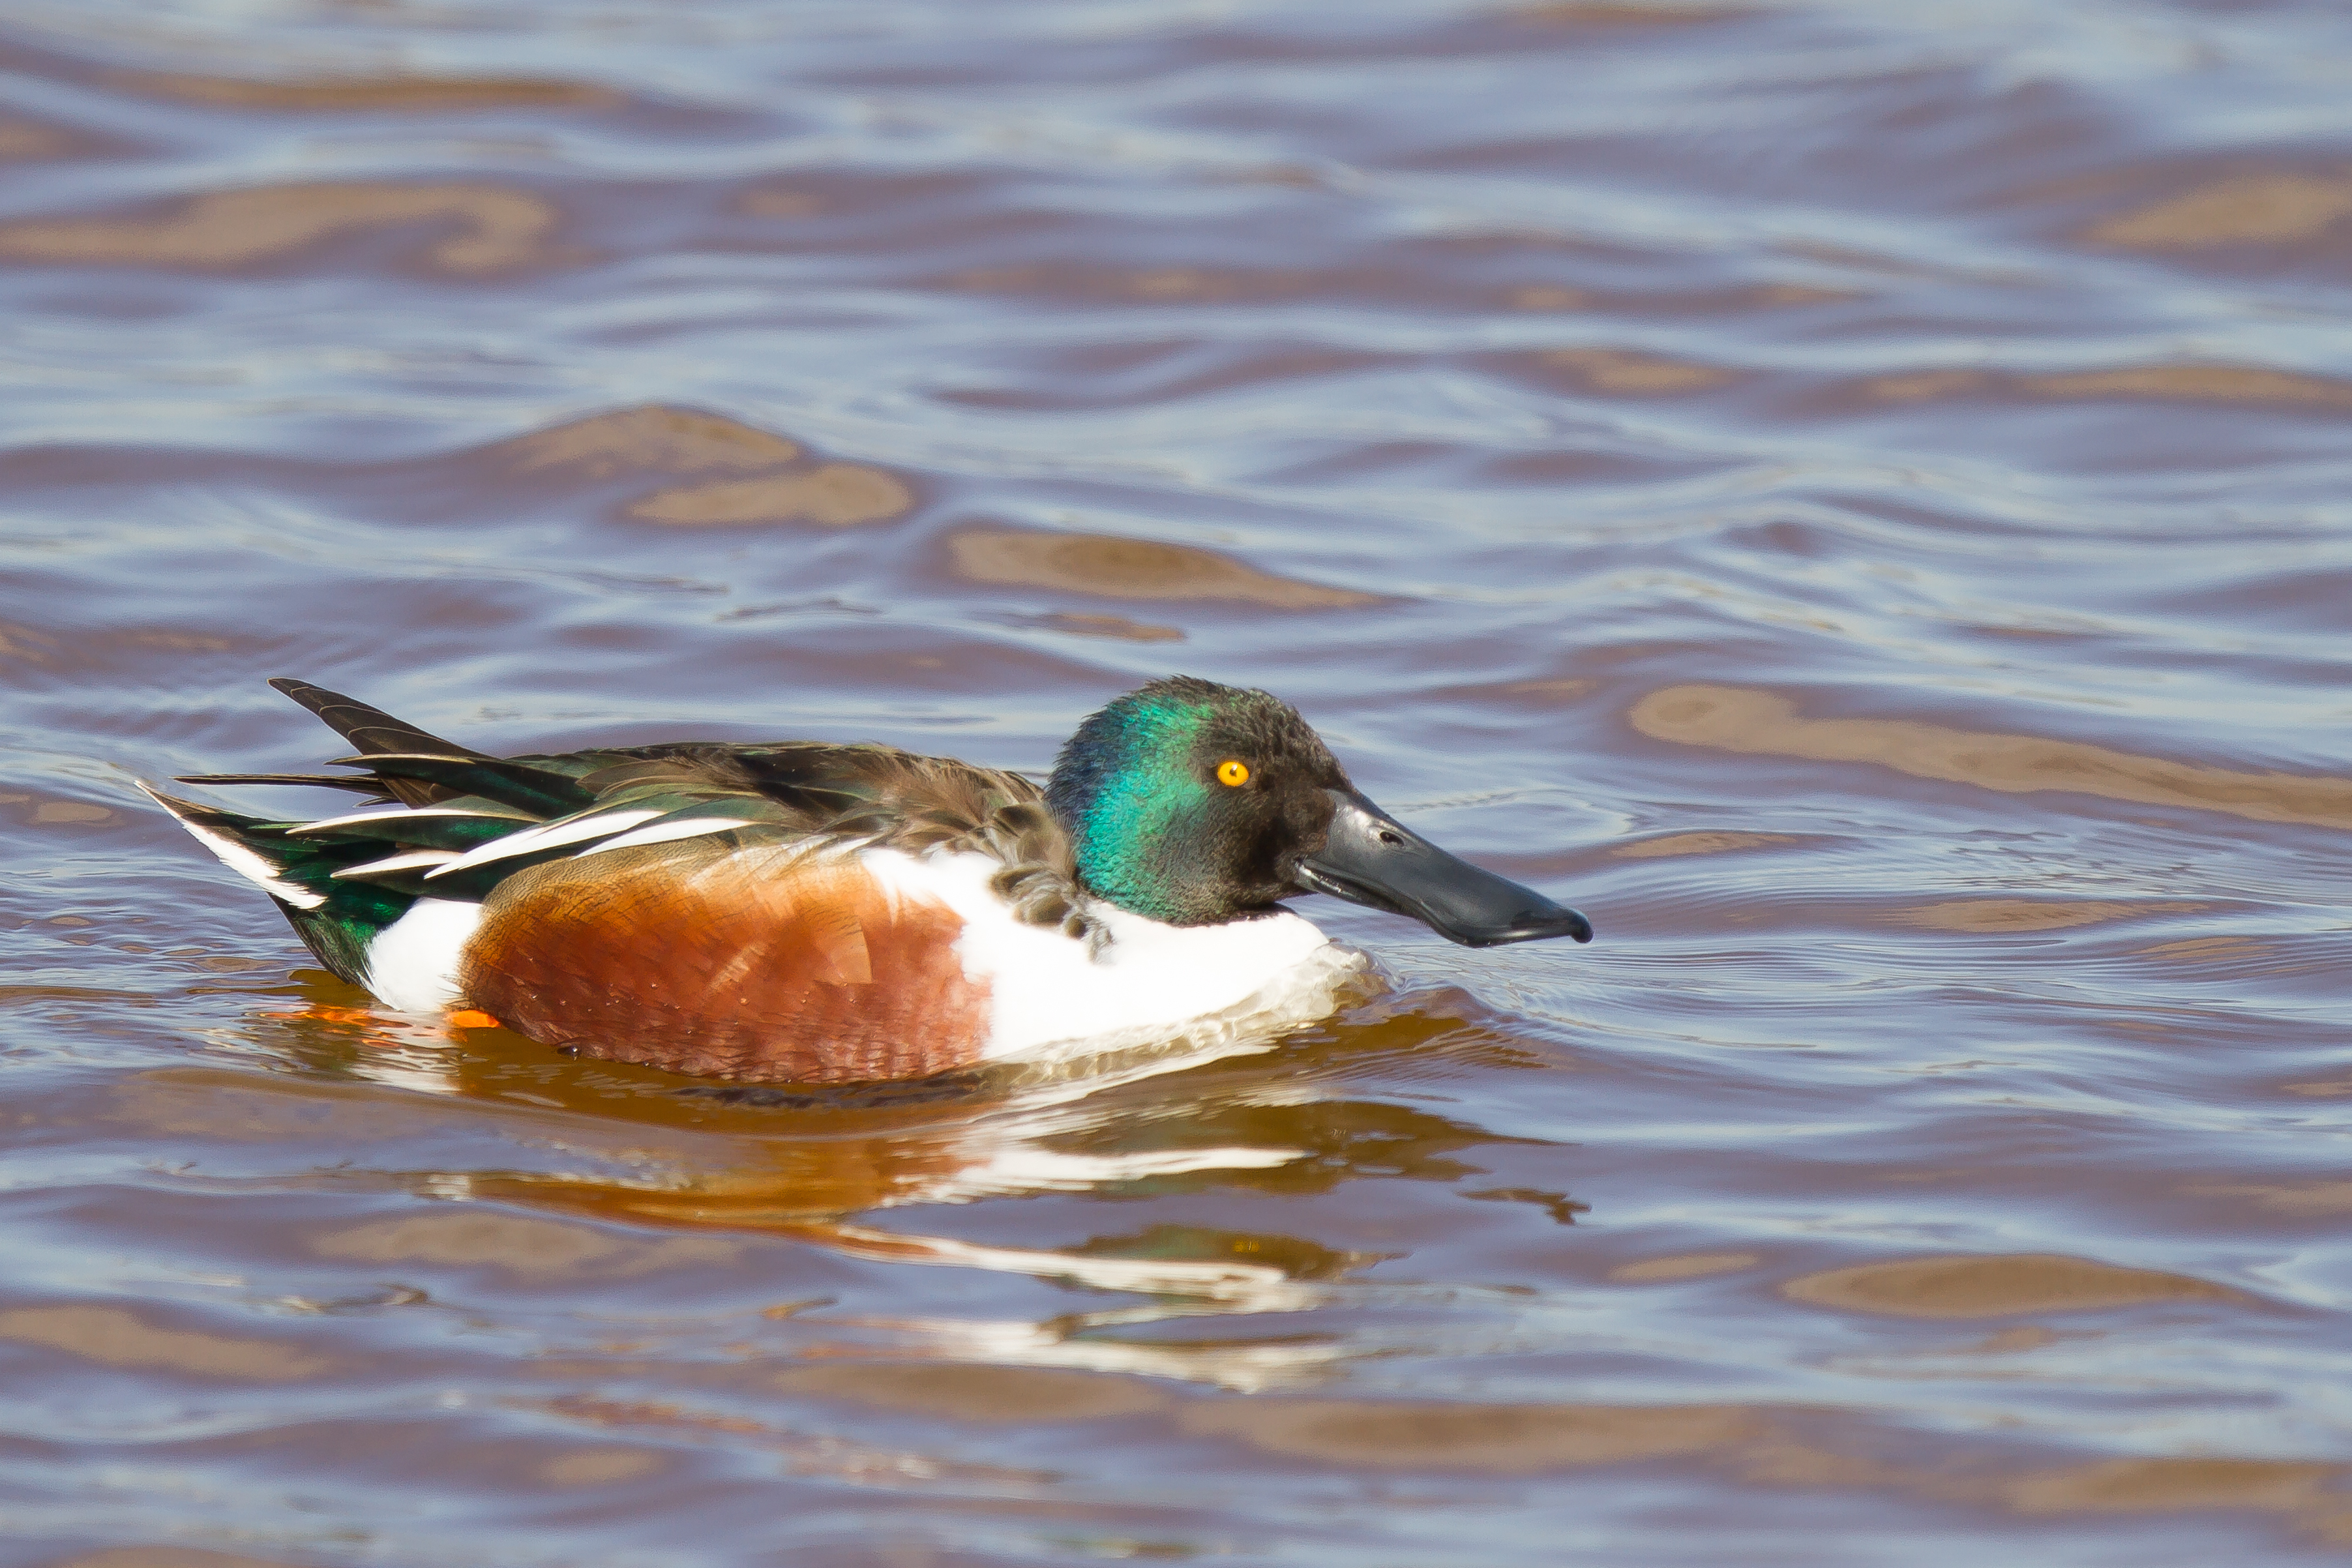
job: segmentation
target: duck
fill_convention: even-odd
[[[440,738],[354,699],[298,679],[269,683],[340,734],[355,753],[325,764],[350,772],[186,775],[184,785],[327,787],[364,796],[354,810],[307,821],[260,817],[139,786],[222,862],[268,893],[319,963],[392,1010],[504,1027],[565,1054],[642,1064],[702,1079],[818,1084],[882,1083],[1020,1063],[1066,1063],[1149,1044],[1268,1035],[1330,1014],[1366,962],[1284,902],[1317,894],[1413,919],[1466,947],[1593,936],[1584,915],[1442,850],[1370,800],[1296,707],[1269,693],[1176,674],[1128,692],[1086,718],[1063,746],[1046,779],[872,743],[688,741],[500,757]]]

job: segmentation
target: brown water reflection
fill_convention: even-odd
[[[903,517],[914,500],[904,483],[879,469],[847,464],[827,464],[803,473],[663,490],[630,507],[628,516],[647,521],[688,526],[804,522],[841,528]]]
[[[431,244],[425,254],[436,267],[461,274],[484,273],[550,258],[543,243],[557,225],[559,214],[550,203],[526,193],[481,184],[382,185],[352,183],[259,187],[200,197],[152,217],[26,219],[0,225],[0,258],[22,263],[227,269],[292,256],[331,235],[426,223],[457,231]]]
[[[0,122],[0,161],[29,161],[64,156],[75,147],[74,139],[61,131],[35,122],[12,120]]]
[[[1284,609],[1349,608],[1377,603],[1374,595],[1277,577],[1212,551],[1153,541],[1092,536],[1032,534],[975,528],[951,535],[949,543],[959,574],[980,583],[1050,588],[1111,597],[1174,601],[1204,600],[1235,601]]]
[[[1564,371],[1591,391],[1601,393],[1642,396],[1682,393],[1706,390],[1727,384],[1736,379],[1732,372],[1717,367],[1667,360],[1621,350],[1575,349],[1549,350],[1540,357],[1544,366]]]
[[[273,80],[176,72],[114,71],[106,79],[127,89],[222,106],[313,112],[443,112],[496,107],[553,107],[611,108],[622,101],[617,94],[593,84],[528,78],[442,78],[424,76],[345,77],[307,80]]]
[[[130,1312],[115,1308],[59,1306],[0,1312],[0,1340],[35,1346],[115,1367],[251,1381],[274,1381],[311,1377],[331,1370],[332,1362],[268,1341],[156,1327]]]
[[[650,405],[578,419],[497,444],[485,454],[492,462],[520,476],[556,474],[598,481],[639,472],[674,474],[755,473],[788,465],[803,455],[799,445],[787,438],[715,414],[695,410]]]
[[[2238,245],[2280,245],[2318,238],[2352,211],[2352,178],[2280,173],[2226,179],[2099,222],[2084,236],[2095,244],[2161,251]]]
[[[1904,720],[1802,718],[1790,700],[1768,692],[1689,685],[1655,692],[1635,704],[1628,717],[1643,735],[1676,743],[1825,761],[1874,763],[1917,777],[1959,782],[2006,793],[2050,790],[2213,811],[2256,821],[2305,823],[2333,828],[2352,827],[2352,780],[2204,768],[2046,737],[1972,732]]]
[[[1781,1286],[1790,1299],[1817,1305],[1908,1317],[1971,1318],[2098,1310],[2157,1301],[2243,1299],[2238,1293],[2201,1281],[2145,1270],[2122,1269],[2085,1260],[2048,1254],[1924,1259],[1859,1266],[1800,1277]]]
[[[1933,929],[1969,932],[2021,932],[2060,930],[2137,917],[2195,913],[2206,906],[2176,901],[2149,901],[2138,904],[2083,900],[2056,902],[1997,899],[1972,899],[1931,904],[1903,912],[1896,917],[1906,923]]]
[[[2004,375],[1975,371],[1937,371],[1881,377],[1865,383],[1870,397],[1895,403],[2015,392],[2055,399],[2156,399],[2191,402],[2271,403],[2286,406],[2352,407],[2352,383],[2249,366],[2221,364],[2156,364],[2052,375]]]

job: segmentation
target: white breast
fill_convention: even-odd
[[[976,854],[931,855],[919,860],[896,851],[866,850],[860,857],[881,883],[906,896],[946,904],[965,922],[956,950],[968,977],[990,987],[993,1026],[986,1054],[992,1060],[1080,1055],[1192,1036],[1229,1039],[1242,1033],[1268,1034],[1329,1014],[1343,983],[1364,967],[1362,956],[1334,944],[1307,919],[1285,912],[1215,926],[1175,927],[1097,903],[1087,910],[1111,937],[1096,950],[1054,928],[1021,924],[987,885],[1002,862]]]

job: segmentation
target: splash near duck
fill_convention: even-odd
[[[1086,720],[1061,750],[1049,781],[872,744],[686,742],[499,758],[435,737],[354,700],[298,680],[270,683],[341,733],[358,754],[331,763],[352,773],[194,775],[182,783],[324,785],[367,797],[357,810],[312,821],[272,821],[148,790],[226,863],[268,892],[323,966],[398,1010],[458,1013],[577,1053],[721,1079],[829,1083],[916,1078],[995,1063],[1069,1061],[1145,1045],[1262,1035],[1325,1016],[1363,961],[1279,901],[1315,892],[1411,917],[1471,947],[1592,933],[1583,915],[1434,847],[1366,799],[1296,708],[1265,693],[1173,676],[1125,695]]]

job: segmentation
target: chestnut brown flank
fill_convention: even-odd
[[[509,876],[490,894],[460,972],[466,999],[529,1038],[583,1053],[716,1078],[839,1083],[922,1076],[972,1065],[984,1049],[989,1023],[989,988],[967,978],[952,948],[963,924],[947,906],[891,896],[854,860],[778,846],[734,849],[719,844],[697,856],[667,843],[549,862]]]

